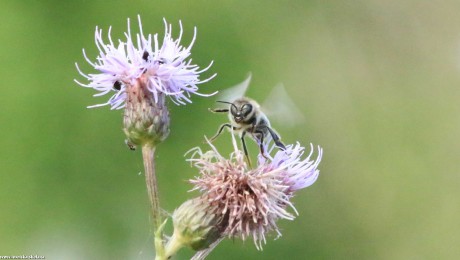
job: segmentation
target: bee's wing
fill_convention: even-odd
[[[217,100],[222,101],[230,102],[234,102],[235,100],[244,96],[247,90],[251,80],[252,75],[253,74],[249,73],[246,79],[242,82],[238,84],[219,92],[217,96]]]
[[[294,103],[287,93],[282,83],[273,88],[269,95],[263,103],[262,108],[264,112],[270,120],[270,121],[275,123],[275,126],[280,125],[284,127],[291,128],[302,124],[305,122],[305,118],[303,114],[300,110]]]

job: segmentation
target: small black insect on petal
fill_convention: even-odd
[[[121,90],[121,84],[122,84],[121,82],[117,80],[117,81],[114,82],[113,87],[114,90],[119,91]]]
[[[144,51],[142,58],[143,60],[148,61],[148,60],[150,54],[146,51]]]

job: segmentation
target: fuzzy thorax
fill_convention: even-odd
[[[155,146],[166,139],[169,134],[169,124],[170,126],[169,112],[165,104],[165,94],[160,92],[158,94],[156,102],[153,95],[147,88],[149,78],[145,73],[131,84],[127,84],[126,90],[127,96],[124,118],[124,131],[127,137],[127,141],[129,145],[146,145]]]

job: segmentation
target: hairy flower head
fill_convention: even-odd
[[[238,237],[244,240],[248,237],[252,237],[257,248],[260,249],[266,241],[266,234],[273,230],[281,235],[276,223],[278,219],[294,220],[295,215],[289,212],[287,208],[291,208],[297,215],[296,209],[290,201],[295,191],[309,186],[315,182],[319,173],[318,166],[322,156],[322,150],[319,146],[317,159],[312,161],[313,145],[312,151],[306,158],[302,158],[305,149],[298,143],[294,145],[287,145],[285,151],[277,151],[274,156],[267,159],[260,159],[256,168],[250,169],[244,159],[244,154],[236,148],[228,160],[220,155],[215,147],[211,145],[211,150],[206,152],[196,148],[190,160],[194,166],[198,168],[201,175],[190,181],[195,185],[194,190],[198,190],[202,193],[201,197],[211,205],[215,206],[223,219],[227,221],[224,235],[231,237]]]
[[[208,81],[216,75],[204,80],[199,79],[200,74],[208,69],[212,63],[206,68],[201,70],[190,60],[191,49],[196,37],[196,28],[191,42],[188,47],[183,47],[180,43],[183,31],[181,22],[180,27],[179,39],[172,39],[172,26],[165,21],[165,34],[160,46],[157,33],[144,35],[140,18],[139,16],[139,33],[132,35],[130,28],[130,22],[128,18],[128,31],[125,35],[126,40],[113,41],[110,33],[112,28],[108,28],[108,42],[103,41],[102,30],[96,27],[95,40],[99,54],[94,62],[89,59],[83,49],[84,58],[98,72],[93,74],[85,74],[77,67],[80,74],[88,80],[88,85],[75,81],[81,86],[91,88],[99,92],[94,96],[100,96],[108,94],[112,95],[107,102],[89,107],[98,107],[108,105],[113,109],[125,108],[124,117],[124,131],[127,137],[127,143],[133,150],[136,145],[149,145],[154,146],[165,139],[169,134],[169,112],[165,104],[165,97],[169,96],[174,103],[179,104],[192,103],[190,98],[192,94],[207,96],[198,92],[198,85]]]
[[[139,15],[139,34],[131,35],[130,22],[128,18],[128,31],[125,35],[126,40],[113,41],[111,37],[111,27],[108,31],[108,42],[103,41],[102,29],[96,28],[95,35],[95,40],[99,53],[95,62],[90,61],[83,49],[84,56],[87,61],[99,73],[89,74],[83,73],[76,64],[80,74],[88,80],[88,85],[75,81],[82,86],[92,88],[99,92],[94,96],[100,96],[111,93],[111,98],[105,103],[89,107],[96,107],[110,105],[112,109],[119,109],[125,107],[127,100],[127,89],[142,77],[145,77],[146,88],[155,102],[159,102],[159,95],[165,95],[170,96],[174,103],[179,104],[191,103],[190,96],[194,94],[209,96],[199,93],[197,85],[209,81],[214,75],[204,80],[199,79],[200,74],[208,69],[212,64],[202,70],[189,59],[192,47],[196,37],[196,28],[191,42],[187,48],[180,45],[183,30],[180,22],[180,31],[178,39],[172,39],[172,26],[165,21],[165,33],[161,47],[158,40],[158,34],[148,34],[144,36]]]

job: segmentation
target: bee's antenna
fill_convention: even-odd
[[[216,101],[216,102],[229,104],[233,104],[233,103],[226,101]]]
[[[233,103],[225,101],[215,101],[221,103],[230,104],[235,110],[239,110],[237,108]]]

